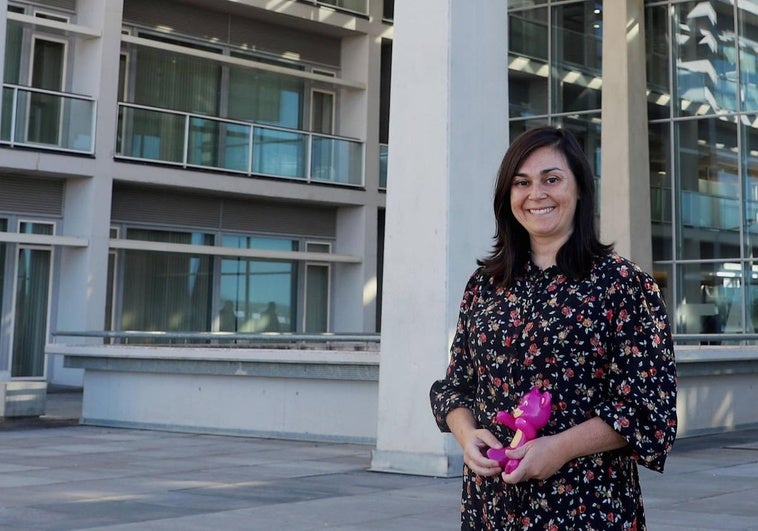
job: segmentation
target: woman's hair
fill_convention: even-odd
[[[493,250],[489,256],[479,261],[485,273],[492,277],[497,285],[505,287],[510,286],[516,273],[528,261],[530,246],[529,234],[516,219],[511,209],[510,196],[513,178],[525,161],[535,150],[545,147],[554,148],[563,154],[576,180],[579,198],[573,221],[573,232],[558,252],[556,260],[559,271],[573,278],[584,278],[589,272],[595,257],[612,253],[612,245],[604,245],[599,241],[595,227],[595,186],[593,174],[588,161],[580,145],[572,133],[567,130],[548,126],[544,126],[527,130],[516,138],[506,152],[499,168],[494,197],[494,210],[497,226]]]

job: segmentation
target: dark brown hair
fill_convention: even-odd
[[[536,150],[543,147],[552,147],[563,154],[576,180],[579,200],[575,213],[573,232],[558,252],[556,260],[559,271],[575,279],[583,278],[588,274],[595,258],[612,252],[612,245],[604,245],[599,241],[595,226],[595,186],[593,174],[586,156],[574,135],[567,130],[548,126],[531,128],[518,136],[507,150],[499,168],[494,197],[494,210],[497,226],[493,250],[489,256],[479,261],[485,273],[492,277],[498,286],[509,287],[515,275],[529,259],[530,242],[528,233],[516,219],[511,209],[510,196],[513,178],[527,158]]]

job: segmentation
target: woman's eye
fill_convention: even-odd
[[[524,180],[517,180],[515,181],[514,182],[514,186],[526,186],[528,183],[528,181]]]
[[[555,176],[551,176],[546,179],[546,182],[550,184],[554,184],[558,182],[559,180],[559,178]]]

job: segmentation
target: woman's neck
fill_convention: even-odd
[[[532,237],[530,240],[530,252],[531,260],[535,265],[541,269],[546,269],[557,264],[557,255],[560,249],[568,238],[562,241],[558,241],[554,240],[550,241],[541,241]]]

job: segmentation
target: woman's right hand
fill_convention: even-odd
[[[470,410],[463,408],[459,408],[450,412],[445,420],[462,448],[464,462],[474,473],[484,476],[494,476],[502,472],[498,462],[487,457],[485,452],[490,448],[503,448],[502,444],[489,430],[476,427],[476,423]]]

